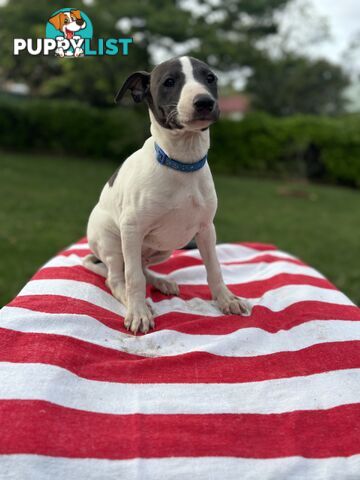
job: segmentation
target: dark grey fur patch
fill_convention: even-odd
[[[200,83],[205,86],[205,87],[216,102],[213,111],[211,112],[212,122],[217,121],[220,115],[220,112],[217,100],[218,98],[217,78],[210,68],[207,64],[193,57],[189,57],[192,66],[194,79]],[[215,76],[215,79],[211,82],[208,81],[209,73]]]
[[[120,169],[120,166],[119,166],[112,175],[109,179],[108,181],[108,185],[111,187],[112,187],[115,181],[117,176]]]
[[[181,61],[177,58],[175,58],[162,63],[156,67],[154,69],[151,74],[150,86],[150,90],[147,96],[147,102],[158,123],[162,126],[170,129],[183,127],[177,123],[174,113],[176,110],[180,95],[185,82],[185,76],[182,70]],[[164,84],[168,78],[174,79],[175,83],[173,87],[168,87]]]
[[[205,86],[214,99],[218,99],[218,92],[216,79],[211,83],[208,82],[207,78],[209,74],[213,74],[209,66],[205,63],[193,57],[189,57],[193,70],[193,75],[196,80],[200,83]]]

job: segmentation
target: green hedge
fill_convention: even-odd
[[[254,113],[249,115],[241,122],[226,120],[221,121],[213,130],[211,151],[214,161],[216,170],[224,173],[237,174],[245,171],[260,174],[272,174],[288,176],[297,176],[346,184],[360,187],[360,115],[349,115],[338,117],[304,116],[296,116],[284,118],[275,118],[262,113]]]
[[[338,117],[298,116],[284,118],[274,118],[263,113],[251,113],[243,121],[222,120],[212,127],[210,162],[214,172],[232,174],[249,173],[269,175],[297,176],[340,183],[360,187],[360,115],[350,115]],[[104,111],[82,104],[68,101],[32,100],[13,101],[6,99],[0,99],[0,148],[8,150],[37,151],[51,152],[61,154],[115,159],[120,162],[141,145],[149,133],[149,121],[145,108],[116,107]]]
[[[130,108],[101,110],[84,104],[68,101],[56,101],[34,100],[13,101],[3,100],[0,104],[0,148],[24,151],[47,152],[80,156],[90,156],[106,158],[118,158],[123,159],[139,147],[149,133],[148,121],[143,113]]]

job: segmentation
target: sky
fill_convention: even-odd
[[[334,40],[330,44],[324,45],[324,50],[330,58],[341,59],[341,54],[355,35],[360,33],[360,4],[359,0],[313,0],[313,4],[316,10],[322,15],[328,17],[331,32]]]
[[[331,60],[342,63],[344,60],[344,52],[356,35],[360,35],[360,0],[310,0],[315,14],[323,17],[327,20],[330,32],[331,39],[316,46],[311,54],[321,54]]]

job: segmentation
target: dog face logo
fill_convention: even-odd
[[[57,47],[54,54],[61,57],[75,57],[84,56],[84,39],[92,39],[92,26],[88,17],[78,9],[70,8],[65,8],[55,12],[49,19],[46,28],[46,37],[55,39],[57,42]]]
[[[82,29],[86,28],[86,22],[81,16],[80,10],[71,10],[66,12],[61,12],[50,18],[49,21],[56,29],[63,33],[64,37],[68,39],[72,39],[75,33]]]

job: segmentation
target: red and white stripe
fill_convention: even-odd
[[[83,480],[100,479],[160,479],[289,480],[353,480],[360,478],[360,309],[318,272],[295,257],[264,244],[223,244],[216,248],[226,282],[234,293],[248,298],[254,307],[250,317],[223,316],[212,301],[206,282],[206,273],[197,250],[175,252],[168,261],[153,268],[159,272],[169,274],[180,285],[180,297],[167,297],[149,287],[147,292],[156,315],[156,328],[147,335],[130,336],[123,325],[124,307],[111,296],[103,278],[83,268],[80,260],[90,252],[84,239],[60,253],[41,268],[15,299],[0,311],[0,480],[58,478]]]

